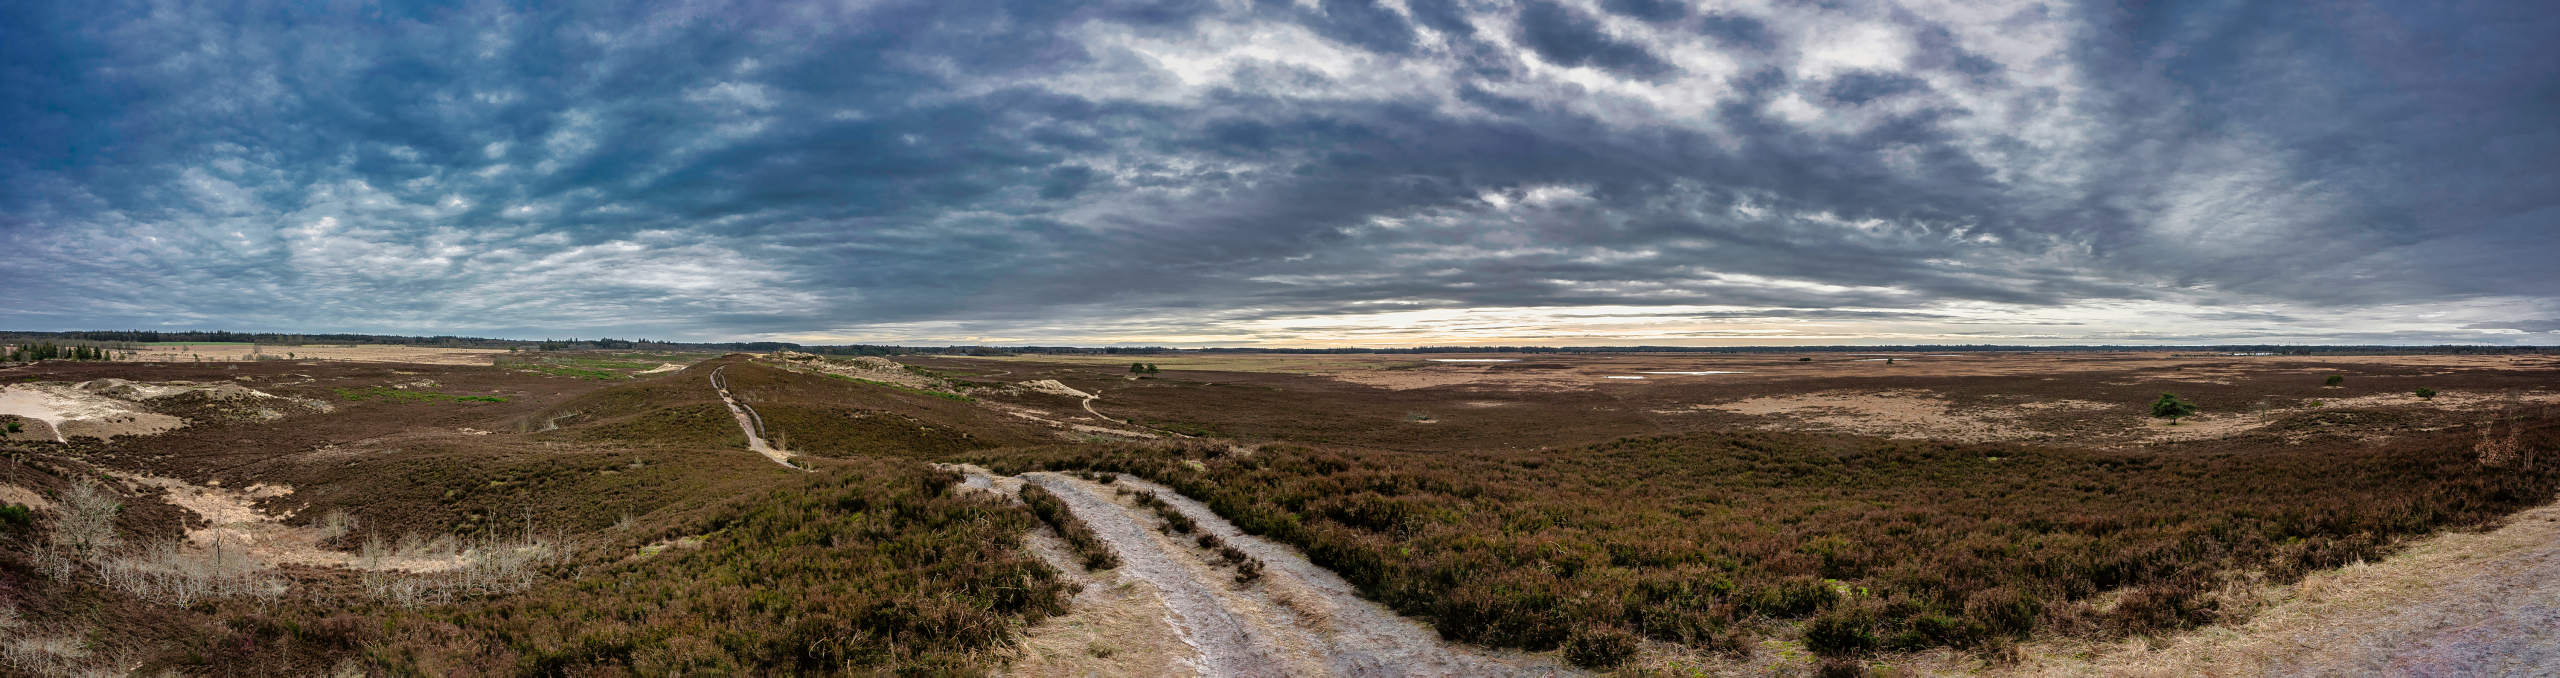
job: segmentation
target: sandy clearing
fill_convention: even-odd
[[[147,435],[181,427],[186,423],[180,418],[149,411],[119,400],[58,383],[12,384],[0,388],[0,414],[15,415],[41,424],[7,437],[12,440],[46,440],[61,442],[75,436],[106,438],[121,435]]]
[[[290,486],[257,484],[235,490],[216,485],[198,486],[179,480],[132,473],[109,471],[110,475],[138,486],[162,489],[166,501],[196,514],[206,525],[185,530],[186,542],[201,548],[219,544],[241,547],[263,563],[366,569],[357,555],[321,548],[322,537],[319,528],[286,525],[281,522],[294,516],[293,510],[271,517],[254,506],[262,499],[288,496],[294,491]],[[381,558],[372,569],[417,572],[440,572],[462,567],[467,553],[448,557],[398,556]]]
[[[2012,440],[2033,436],[2033,432],[2012,422],[2002,412],[1960,413],[1950,409],[1951,401],[1927,390],[1893,390],[1867,393],[1834,391],[1795,395],[1762,397],[1694,407],[1761,416],[1781,415],[1809,428],[1909,439],[1937,438],[1971,441]]]
[[[1350,371],[1319,375],[1340,381],[1393,390],[1407,390],[1458,385],[1469,385],[1527,390],[1590,390],[1598,380],[1562,370],[1542,371],[1503,370],[1459,364],[1444,364],[1422,369]]]
[[[662,363],[660,366],[646,370],[633,373],[640,375],[657,374],[682,370],[687,366],[674,363]]]
[[[2505,526],[2485,533],[2448,533],[2425,539],[2382,561],[2315,573],[2295,585],[2263,591],[2271,604],[2242,625],[2210,627],[2174,638],[2096,645],[2048,642],[2029,645],[2030,660],[2014,672],[2033,675],[2180,676],[2294,675],[2545,676],[2560,674],[2560,506],[2546,506],[2513,515]]]
[[[13,485],[0,484],[0,504],[13,504],[22,505],[40,511],[52,511],[55,505],[40,493],[30,489]]]
[[[2560,403],[2560,393],[2528,392],[2441,391],[2434,398],[2421,399],[2412,394],[2392,394],[2330,399],[2323,401],[2328,409],[2346,409],[2422,407],[2450,411],[2475,411],[2501,409],[2505,407]]]

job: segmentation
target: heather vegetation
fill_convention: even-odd
[[[1072,514],[1062,500],[1035,484],[1025,483],[1018,494],[1033,513],[1057,532],[1077,555],[1083,567],[1089,570],[1107,570],[1117,568],[1121,562],[1110,549],[1083,521]]]
[[[375,662],[418,674],[823,674],[889,672],[929,674],[963,672],[1012,639],[1019,624],[1063,612],[1070,585],[1021,549],[1021,535],[1037,520],[1030,511],[953,492],[959,476],[907,461],[859,460],[829,463],[806,478],[660,529],[643,539],[684,545],[645,550],[641,558],[606,551],[556,569],[587,573],[518,594],[395,614],[386,624],[391,638],[368,651]]]
[[[1737,432],[1635,437],[1573,449],[1424,453],[1279,445],[1245,456],[1216,445],[1015,448],[972,455],[998,472],[1083,469],[1133,473],[1198,498],[1245,531],[1294,545],[1395,610],[1427,618],[1449,639],[1542,650],[1558,648],[1605,665],[1635,635],[1728,651],[1788,625],[1812,650],[1829,655],[1945,647],[1993,651],[2037,632],[2111,637],[2188,628],[2222,618],[2226,586],[2249,581],[2290,581],[2310,571],[2378,557],[2404,538],[2441,528],[2478,525],[2553,496],[2560,472],[2545,465],[2483,465],[2476,435],[2448,433],[2367,447],[2311,446],[2239,454],[2166,450],[2118,452],[1996,444],[1961,444],[1770,432]],[[2549,448],[2555,440],[2553,422],[2537,418],[2511,424],[2519,449]]]

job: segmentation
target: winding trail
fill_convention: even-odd
[[[714,370],[710,377],[710,382],[732,412],[748,441],[750,449],[787,468],[800,469],[788,461],[791,456],[790,452],[770,446],[759,433],[763,430],[761,418],[748,406],[738,401],[727,388],[723,373],[725,365]]]
[[[1017,478],[1054,493],[1122,559],[1121,567],[1095,576],[1132,578],[1143,582],[1161,595],[1167,619],[1183,642],[1196,651],[1195,668],[1207,676],[1487,676],[1579,674],[1550,657],[1448,645],[1427,627],[1358,597],[1348,581],[1307,561],[1294,548],[1246,535],[1199,503],[1166,488],[1123,475],[1114,483],[1129,489],[1154,492],[1204,530],[1265,563],[1264,577],[1250,584],[1234,584],[1232,570],[1212,564],[1218,559],[1185,535],[1166,535],[1160,517],[1119,498],[1111,487],[1056,473],[1027,473]],[[971,486],[1001,485],[1001,481],[972,474]]]

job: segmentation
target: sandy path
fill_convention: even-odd
[[[2547,506],[2516,514],[2505,527],[2486,533],[2449,533],[2426,539],[2382,561],[2313,574],[2297,585],[2273,590],[2274,603],[2240,626],[2208,628],[2149,647],[2138,641],[2100,650],[2093,661],[2066,658],[2079,650],[2060,648],[2019,672],[2039,675],[2560,676],[2560,506]]]
[[[1139,579],[1159,594],[1180,637],[1198,651],[1200,673],[1215,676],[1299,675],[1390,676],[1556,675],[1577,673],[1547,657],[1449,646],[1427,627],[1359,598],[1346,580],[1305,560],[1295,549],[1246,535],[1202,505],[1170,490],[1125,476],[1117,483],[1157,493],[1204,529],[1265,563],[1265,576],[1250,585],[1233,584],[1231,570],[1210,566],[1185,537],[1178,542],[1154,528],[1162,521],[1147,511],[1119,502],[1105,486],[1058,474],[1032,473],[1020,477],[1055,493],[1123,558],[1118,572]]]
[[[1241,610],[1208,570],[1152,529],[1154,522],[1090,489],[1090,485],[1054,474],[1026,474],[1025,481],[1036,483],[1060,497],[1074,513],[1110,545],[1123,561],[1118,571],[1149,583],[1162,597],[1180,638],[1198,651],[1197,666],[1204,675],[1223,676],[1303,675],[1287,662],[1277,640],[1263,624],[1253,623],[1251,611]]]
[[[750,449],[783,466],[798,469],[787,460],[792,456],[789,452],[770,446],[758,433],[761,428],[760,416],[755,414],[751,408],[737,401],[726,388],[723,367],[715,369],[710,378],[713,386],[732,412],[748,441]]]

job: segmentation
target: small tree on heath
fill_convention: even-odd
[[[2172,393],[2163,393],[2160,398],[2151,405],[2152,416],[2159,418],[2167,418],[2171,420],[2173,426],[2178,424],[2178,419],[2195,414],[2200,409],[2196,406],[2181,400]]]
[[[2326,377],[2324,380],[2324,386],[2339,386],[2344,380],[2344,375],[2333,374]]]
[[[2421,387],[2415,390],[2415,395],[2422,399],[2432,399],[2438,392],[2434,389],[2425,387]]]

